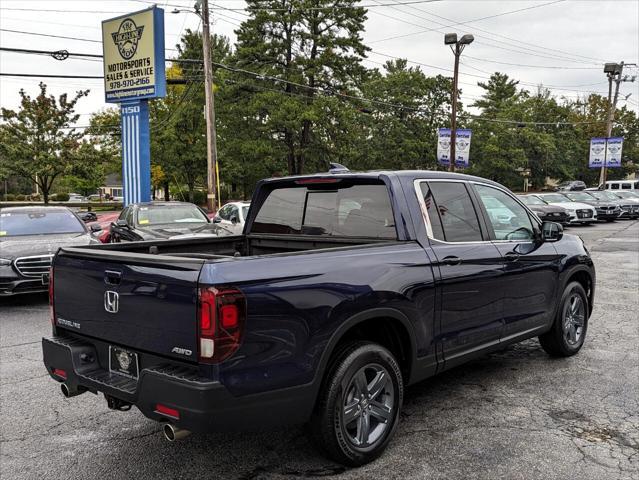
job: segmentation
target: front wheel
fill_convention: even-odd
[[[400,368],[392,353],[380,345],[364,342],[352,342],[340,349],[330,367],[320,392],[317,405],[310,424],[310,433],[316,444],[334,461],[352,467],[357,467],[372,461],[381,455],[387,446],[396,428],[403,399],[403,382]]]
[[[589,308],[587,295],[581,284],[577,282],[571,282],[565,288],[555,320],[550,331],[539,336],[539,340],[542,347],[547,353],[553,356],[569,357],[575,354],[583,347],[588,325]]]

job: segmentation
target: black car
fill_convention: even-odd
[[[586,189],[586,185],[583,181],[575,180],[573,181],[566,181],[561,183],[556,187],[555,191],[581,191]]]
[[[519,197],[523,203],[527,205],[542,221],[554,221],[563,224],[567,224],[570,220],[570,215],[566,209],[555,205],[551,205],[545,202],[541,199],[533,195],[521,195]]]
[[[183,238],[204,235],[230,235],[229,231],[222,227],[213,223],[202,209],[193,204],[185,202],[144,202],[129,205],[123,209],[117,220],[110,225],[110,233],[109,242],[114,243],[125,241],[139,241],[157,239],[166,239],[179,237]]]
[[[89,229],[72,211],[64,207],[12,207],[0,209],[0,297],[23,293],[47,291],[48,276],[52,258],[60,247],[82,246],[98,242],[90,235],[93,228]]]
[[[76,214],[83,222],[88,223],[97,221],[97,216],[95,212],[88,211],[86,212],[77,212]]]
[[[602,200],[590,194],[590,192],[564,192],[563,195],[574,202],[581,202],[593,206],[596,210],[598,220],[603,220],[611,222],[620,217],[623,212],[620,205],[620,202],[607,200]]]

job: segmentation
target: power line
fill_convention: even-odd
[[[577,57],[598,62],[604,62],[604,60],[598,59],[577,54],[532,43],[523,41],[521,39],[509,37],[501,34],[492,32],[488,30],[482,29],[472,24],[472,29],[494,36],[506,39],[514,42],[518,45],[524,44],[525,45],[529,45],[537,49],[541,49],[545,52],[552,51],[573,57]],[[423,9],[412,6],[408,6],[407,8],[425,13],[430,16],[436,17],[448,21],[455,21],[453,19],[439,15]],[[475,21],[472,20],[461,23],[468,26]]]
[[[216,6],[211,7],[212,11],[221,9],[225,10],[238,12],[249,11],[285,12],[292,11],[325,11],[351,9],[366,8],[374,8],[394,5],[397,3],[386,3],[382,4],[348,5],[337,5],[322,7],[302,7],[287,9],[289,8],[231,8]],[[112,14],[119,14],[128,13],[123,11],[103,10],[58,9],[31,8],[19,7],[0,7],[0,10],[13,11],[43,12],[56,13],[69,13]],[[444,0],[412,0],[399,3],[401,5],[405,5],[431,3],[439,2]],[[167,4],[167,6],[186,9],[186,5]],[[141,2],[150,5],[155,4],[155,2]]]
[[[520,12],[538,8],[562,2],[567,0],[554,0],[550,2],[509,11],[499,13],[487,16],[464,22],[457,22],[451,25],[445,26],[446,28],[456,26],[461,24],[480,21],[495,18]],[[408,33],[385,38],[369,43],[376,43],[393,39],[416,35],[429,32],[435,29],[426,29],[416,32]],[[399,3],[395,3],[395,5],[400,5]]]

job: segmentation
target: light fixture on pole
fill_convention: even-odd
[[[465,34],[458,41],[456,33],[446,33],[444,39],[445,45],[449,45],[455,56],[452,96],[451,129],[449,164],[449,170],[454,171],[456,156],[456,124],[457,102],[458,81],[459,59],[461,54],[465,47],[474,41],[474,36],[470,34]]]

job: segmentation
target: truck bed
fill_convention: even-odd
[[[243,257],[274,254],[282,254],[322,249],[358,246],[369,244],[393,243],[393,240],[349,237],[325,237],[304,235],[253,234],[247,235],[220,237],[161,240],[138,242],[91,245],[83,247],[65,250],[79,255],[83,251],[93,254],[98,251],[115,253],[114,258],[119,253],[140,254],[160,255],[205,260],[224,259],[230,257]]]

